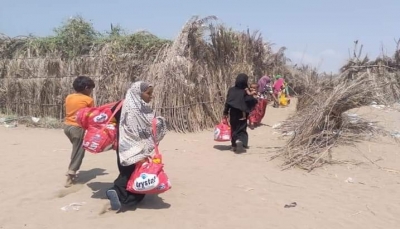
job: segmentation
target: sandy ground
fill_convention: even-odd
[[[186,135],[169,133],[161,144],[161,149],[164,154],[165,168],[173,184],[173,189],[159,196],[148,196],[137,210],[116,214],[112,212],[100,213],[105,203],[105,190],[109,188],[117,175],[116,156],[112,150],[98,155],[87,153],[80,174],[80,185],[67,189],[63,188],[69,156],[70,144],[61,130],[32,129],[22,127],[12,128],[0,127],[1,150],[0,171],[0,229],[33,228],[37,229],[86,228],[142,228],[146,229],[159,228],[208,228],[212,229],[239,228],[264,229],[268,228],[335,229],[349,228],[353,229],[380,228],[391,229],[400,228],[400,172],[400,147],[388,138],[358,144],[357,148],[347,146],[336,148],[334,157],[345,160],[352,160],[356,163],[336,165],[328,165],[311,173],[296,169],[280,171],[281,159],[269,161],[273,149],[285,143],[271,126],[285,119],[294,110],[293,106],[283,109],[275,109],[268,107],[263,126],[250,132],[250,149],[247,153],[235,154],[228,150],[228,143],[216,144],[212,139],[212,131]],[[379,121],[389,130],[400,130],[400,112],[393,110],[382,110],[371,108],[364,108],[354,111],[363,115],[369,115]],[[62,211],[61,207],[76,202],[86,202],[78,211]],[[296,201],[297,207],[284,209],[284,205]],[[352,183],[345,182],[350,176]]]

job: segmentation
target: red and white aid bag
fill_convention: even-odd
[[[224,118],[219,124],[215,126],[214,131],[214,141],[223,142],[232,140],[231,139],[231,127],[230,127],[226,118]]]
[[[127,191],[132,193],[143,194],[159,194],[165,192],[171,188],[171,184],[166,174],[163,169],[163,164],[159,164],[155,163],[150,159],[144,162],[140,162],[136,164],[135,170],[131,176],[128,182],[127,187]]]
[[[137,163],[134,171],[128,181],[126,190],[132,193],[141,194],[159,194],[167,191],[171,188],[171,184],[168,177],[164,171],[164,165],[162,162],[162,157],[156,142],[156,119],[153,119],[152,127],[153,137],[155,145],[155,154],[152,158],[148,158],[141,162]]]
[[[100,153],[108,150],[115,147],[117,143],[117,128],[116,123],[112,123],[111,121],[115,115],[122,107],[123,101],[120,101],[113,113],[111,110],[112,106],[116,104],[115,103],[103,105],[103,106],[91,108],[84,108],[78,111],[77,116],[77,121],[82,128],[86,130],[83,141],[82,146],[84,149],[92,153]]]
[[[92,153],[100,153],[106,151],[115,147],[117,135],[116,134],[117,129],[115,125],[113,124],[100,124],[102,125],[94,126],[89,126],[85,133],[82,145],[83,148],[88,151]]]
[[[109,103],[111,104],[107,104],[97,107],[89,107],[83,108],[78,111],[76,115],[76,120],[79,125],[85,130],[89,128],[89,126],[96,126],[109,123],[112,118],[115,114],[113,116],[113,111],[112,113],[111,108],[117,103]]]

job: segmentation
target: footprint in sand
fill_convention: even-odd
[[[99,212],[99,215],[102,215],[108,212],[116,212],[111,210],[111,206],[109,202],[106,203],[102,206],[102,207]]]
[[[83,187],[83,185],[81,184],[77,184],[72,186],[71,187],[62,189],[60,190],[56,193],[56,197],[61,198],[62,198],[70,194],[75,193],[82,189]]]

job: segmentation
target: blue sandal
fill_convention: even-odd
[[[107,198],[110,200],[111,210],[118,211],[121,209],[121,204],[118,196],[116,191],[111,189],[112,190],[107,190],[106,193]]]

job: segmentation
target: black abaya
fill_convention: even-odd
[[[109,189],[115,190],[119,198],[120,204],[126,207],[133,207],[135,206],[143,200],[145,196],[145,194],[136,194],[128,192],[126,189],[127,184],[129,179],[131,175],[135,169],[135,164],[128,166],[122,166],[120,163],[120,159],[118,149],[116,150],[117,154],[117,163],[119,171],[119,175],[118,176],[114,182],[114,186]],[[118,126],[120,120],[121,110],[120,110],[116,113],[115,117]],[[111,108],[113,112],[118,104]],[[117,136],[119,133],[117,130]]]
[[[122,205],[128,207],[133,207],[135,206],[142,201],[145,196],[145,194],[136,194],[128,192],[126,189],[128,181],[131,175],[135,169],[135,164],[128,166],[122,166],[120,163],[118,149],[117,151],[117,162],[119,171],[119,175],[118,176],[114,182],[114,186],[111,189],[115,190],[117,194]]]
[[[243,116],[243,112],[226,104],[227,108],[224,109],[229,111],[231,130],[232,130],[231,135],[231,143],[232,147],[236,147],[237,146],[236,141],[238,140],[243,143],[243,147],[247,148],[248,146],[248,142],[247,123],[247,119],[245,120],[240,120]]]
[[[245,90],[248,86],[248,76],[242,73],[238,75],[235,82],[235,86],[229,89],[228,92],[224,111],[223,113],[225,116],[230,115],[230,122],[232,133],[232,137],[231,144],[232,142],[232,147],[236,147],[236,140],[242,141],[243,147],[248,148],[247,120],[239,120],[243,118],[243,112],[245,112],[247,117],[248,117],[250,111],[256,106],[257,100],[252,96],[246,94]]]

